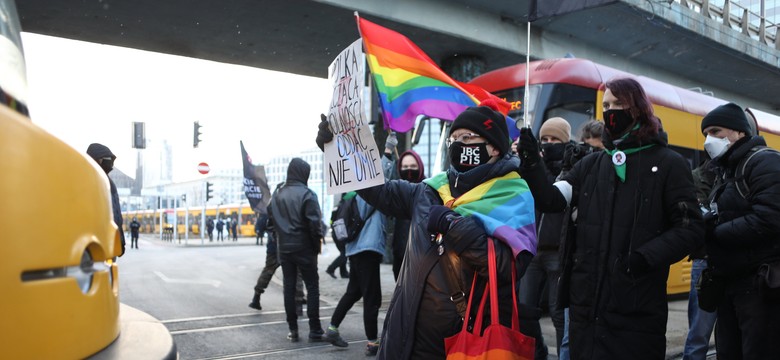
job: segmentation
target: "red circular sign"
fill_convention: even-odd
[[[208,163],[202,162],[200,164],[199,162],[197,169],[199,173],[204,174],[208,174],[210,170]]]

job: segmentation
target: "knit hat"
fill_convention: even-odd
[[[470,107],[457,116],[450,129],[450,135],[457,129],[466,128],[486,138],[488,143],[496,147],[502,155],[506,154],[510,147],[509,133],[506,122],[506,117],[499,112],[496,104],[489,100],[481,102],[480,106]]]
[[[729,103],[717,107],[708,113],[703,119],[701,123],[701,129],[703,133],[705,128],[712,126],[718,126],[748,134],[752,134],[750,125],[743,109],[739,106],[733,103]]]
[[[109,157],[116,160],[116,157],[107,146],[97,143],[93,143],[88,146],[87,154],[95,160],[98,160],[102,158]]]
[[[571,127],[569,123],[563,118],[559,117],[552,117],[554,118],[547,119],[542,125],[540,129],[539,136],[541,138],[545,136],[551,136],[560,140],[564,143],[569,142],[571,137]]]

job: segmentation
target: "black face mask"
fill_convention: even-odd
[[[543,153],[543,159],[545,162],[558,161],[563,160],[566,143],[543,143],[541,145]]]
[[[605,129],[613,140],[617,139],[625,133],[630,127],[634,121],[626,109],[617,109],[615,110],[607,110],[603,112],[604,122],[604,127]]]
[[[107,174],[112,171],[113,167],[114,160],[110,159],[103,159],[99,164],[100,166],[104,171]]]
[[[450,145],[450,157],[453,167],[459,172],[465,172],[474,168],[480,165],[485,164],[491,159],[487,149],[487,143],[465,144],[459,142],[455,142]]]
[[[411,182],[419,182],[420,178],[420,170],[418,169],[405,169],[400,171],[400,178]]]

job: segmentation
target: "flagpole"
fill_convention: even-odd
[[[531,128],[531,123],[528,117],[528,107],[530,88],[529,90],[530,64],[530,44],[531,38],[530,34],[531,30],[531,24],[530,19],[527,23],[527,42],[526,59],[525,76],[524,99],[523,107],[524,111],[523,120],[525,126]]]

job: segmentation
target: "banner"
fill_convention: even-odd
[[[529,7],[529,22],[532,22],[540,18],[561,15],[571,12],[608,4],[617,2],[619,0],[580,0],[576,1],[564,0],[546,0],[542,1],[538,0],[531,0]]]
[[[381,156],[370,129],[363,105],[363,97],[365,77],[365,57],[362,51],[362,40],[358,39],[339,54],[329,67],[328,72],[333,88],[333,94],[328,113],[328,121],[334,137],[333,141],[325,144],[324,153],[324,177],[327,182],[327,191],[329,195],[347,192],[382,184],[385,182],[381,161]]]
[[[270,200],[270,190],[268,186],[263,165],[253,165],[251,159],[245,149],[242,141],[240,141],[243,165],[243,172],[244,178],[243,180],[244,192],[249,202],[251,207],[256,214],[264,214],[267,212],[266,208]]]

